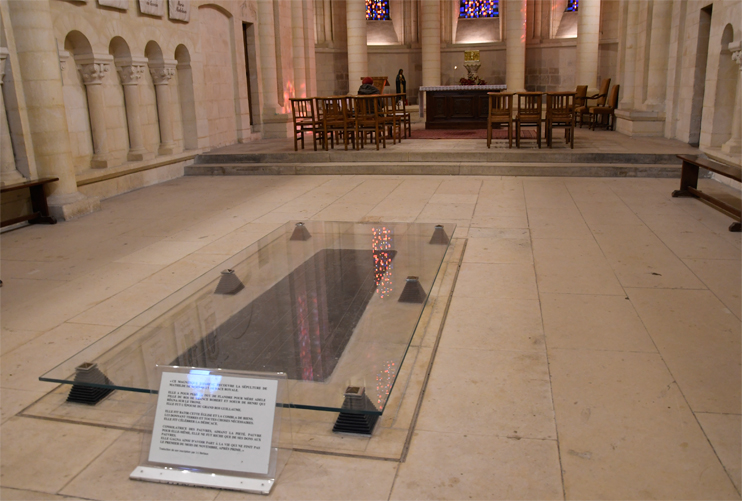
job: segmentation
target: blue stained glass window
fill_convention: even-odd
[[[366,8],[366,20],[390,20],[389,9],[389,0],[365,0]]]
[[[460,5],[460,11],[459,18],[488,18],[499,17],[499,0],[461,0]]]
[[[566,10],[565,8],[565,12],[577,12],[578,10],[578,0],[568,0],[568,4]]]

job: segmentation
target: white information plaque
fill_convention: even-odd
[[[172,19],[188,22],[190,19],[190,0],[168,0],[169,8],[169,18]]]
[[[144,14],[156,16],[160,16],[164,15],[165,9],[165,0],[139,0],[140,13]]]
[[[157,367],[161,374],[151,438],[146,456],[139,467],[130,475],[132,479],[179,483],[268,493],[275,479],[280,405],[285,388],[286,374],[257,374],[207,369],[171,367]]]

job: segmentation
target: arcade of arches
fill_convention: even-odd
[[[66,220],[95,210],[103,198],[182,175],[183,169],[197,153],[232,143],[290,135],[289,97],[345,94],[354,90],[364,75],[395,75],[400,67],[406,71],[409,99],[415,104],[418,86],[452,84],[465,75],[462,52],[473,47],[481,51],[481,75],[488,83],[506,84],[509,90],[573,90],[577,84],[596,88],[605,77],[622,86],[616,129],[626,135],[667,137],[696,145],[707,155],[739,165],[740,149],[742,3],[736,0],[581,0],[575,13],[569,0],[498,0],[497,18],[460,18],[460,0],[388,0],[389,20],[366,20],[365,0],[4,0],[0,2],[1,170],[3,184],[52,175],[61,179],[51,186],[50,205],[55,216]],[[139,176],[114,177],[131,171]]]

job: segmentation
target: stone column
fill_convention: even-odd
[[[742,42],[738,41],[729,44],[728,47],[732,54],[732,58],[739,66],[740,72],[737,78],[735,105],[736,112],[733,113],[733,117],[731,135],[730,139],[722,145],[722,151],[728,155],[739,156],[742,152],[742,127],[740,115],[740,110],[742,110]]]
[[[368,75],[367,40],[367,34],[365,8],[365,0],[347,0],[346,7],[348,58],[349,88],[349,93],[356,94],[362,79]]]
[[[506,0],[506,20],[506,84],[508,92],[517,92],[525,89],[526,38],[526,20],[527,4],[526,0]]]
[[[624,53],[624,70],[621,77],[620,88],[621,92],[619,108],[624,110],[632,108],[634,103],[635,79],[635,74],[638,21],[640,4],[636,1],[632,0],[625,0],[628,4],[625,26],[626,31]]]
[[[273,4],[272,0],[258,0],[259,42],[260,40],[260,62],[264,116],[269,117],[278,113],[277,72]]]
[[[149,158],[153,156],[145,149],[143,140],[140,117],[140,95],[139,84],[143,77],[148,60],[145,58],[128,58],[116,61],[116,68],[123,86],[126,112],[129,141],[129,151],[127,157],[128,161],[140,161]]]
[[[673,2],[661,0],[656,0],[652,2],[651,19],[651,28],[646,94],[646,98],[643,109],[647,111],[664,111],[667,86],[667,71],[668,65]]]
[[[316,62],[314,26],[314,4],[313,0],[304,0],[303,4],[304,10],[304,28],[305,38],[304,47],[305,53],[306,75],[307,97],[317,96],[316,75]]]
[[[600,4],[601,0],[580,0],[578,14],[578,31],[576,57],[576,64],[577,68],[576,77],[576,81],[577,85],[588,85],[589,89],[597,88],[599,84],[597,81],[598,63],[600,16]]]
[[[306,67],[304,44],[304,7],[303,2],[294,2],[291,6],[292,53],[294,81],[294,96],[299,97],[307,97]]]
[[[174,74],[177,61],[166,61],[149,67],[155,88],[160,136],[160,145],[158,151],[158,155],[169,155],[174,153],[175,144],[173,140],[172,120],[169,83]]]
[[[333,28],[332,8],[331,4],[331,0],[316,0],[323,2],[324,30],[324,40],[328,42],[334,41]]]
[[[94,152],[91,162],[91,168],[108,168],[108,153],[105,99],[102,85],[104,77],[110,70],[113,57],[109,55],[92,55],[75,58],[75,61],[82,76],[86,90]]]
[[[290,115],[283,112],[278,102],[278,74],[277,63],[273,0],[258,0],[258,18],[260,67],[262,103],[263,109],[261,116],[263,138],[280,138],[289,137],[290,125]]]
[[[8,54],[8,50],[4,47],[0,47],[0,184],[11,184],[24,181],[23,177],[18,171],[16,167],[15,158],[9,128],[2,89],[5,70],[5,65]]]
[[[440,19],[441,13],[441,9],[440,0],[421,0],[421,35],[422,57],[422,86],[441,86],[441,57],[440,53],[441,35]]]
[[[30,135],[37,172],[40,177],[55,176],[60,180],[49,185],[48,203],[52,215],[60,219],[69,219],[100,209],[99,198],[86,197],[77,190],[75,170],[72,159],[56,42],[51,13],[50,2],[40,1],[13,1],[7,3],[14,35],[19,66],[19,75],[13,74],[14,81],[23,87],[26,105]]]

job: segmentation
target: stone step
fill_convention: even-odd
[[[463,156],[470,163],[488,162],[513,163],[545,163],[608,164],[656,164],[681,166],[680,160],[673,154],[617,153],[577,152],[570,150],[560,150],[556,151],[542,150],[529,151],[499,148],[482,151],[434,151],[396,151],[368,149],[358,151],[338,149],[327,151],[313,151],[311,149],[297,152],[220,154],[218,153],[197,155],[194,163],[199,164],[285,164],[358,163],[381,162],[387,163],[428,162],[438,163],[447,162],[460,162]]]
[[[406,162],[400,163],[391,161],[377,162],[358,162],[344,163],[340,162],[292,163],[198,163],[185,167],[185,175],[192,176],[243,175],[433,175],[521,176],[609,177],[640,177],[673,178],[680,177],[680,165],[621,163],[550,163],[472,162],[467,160],[463,162]]]

